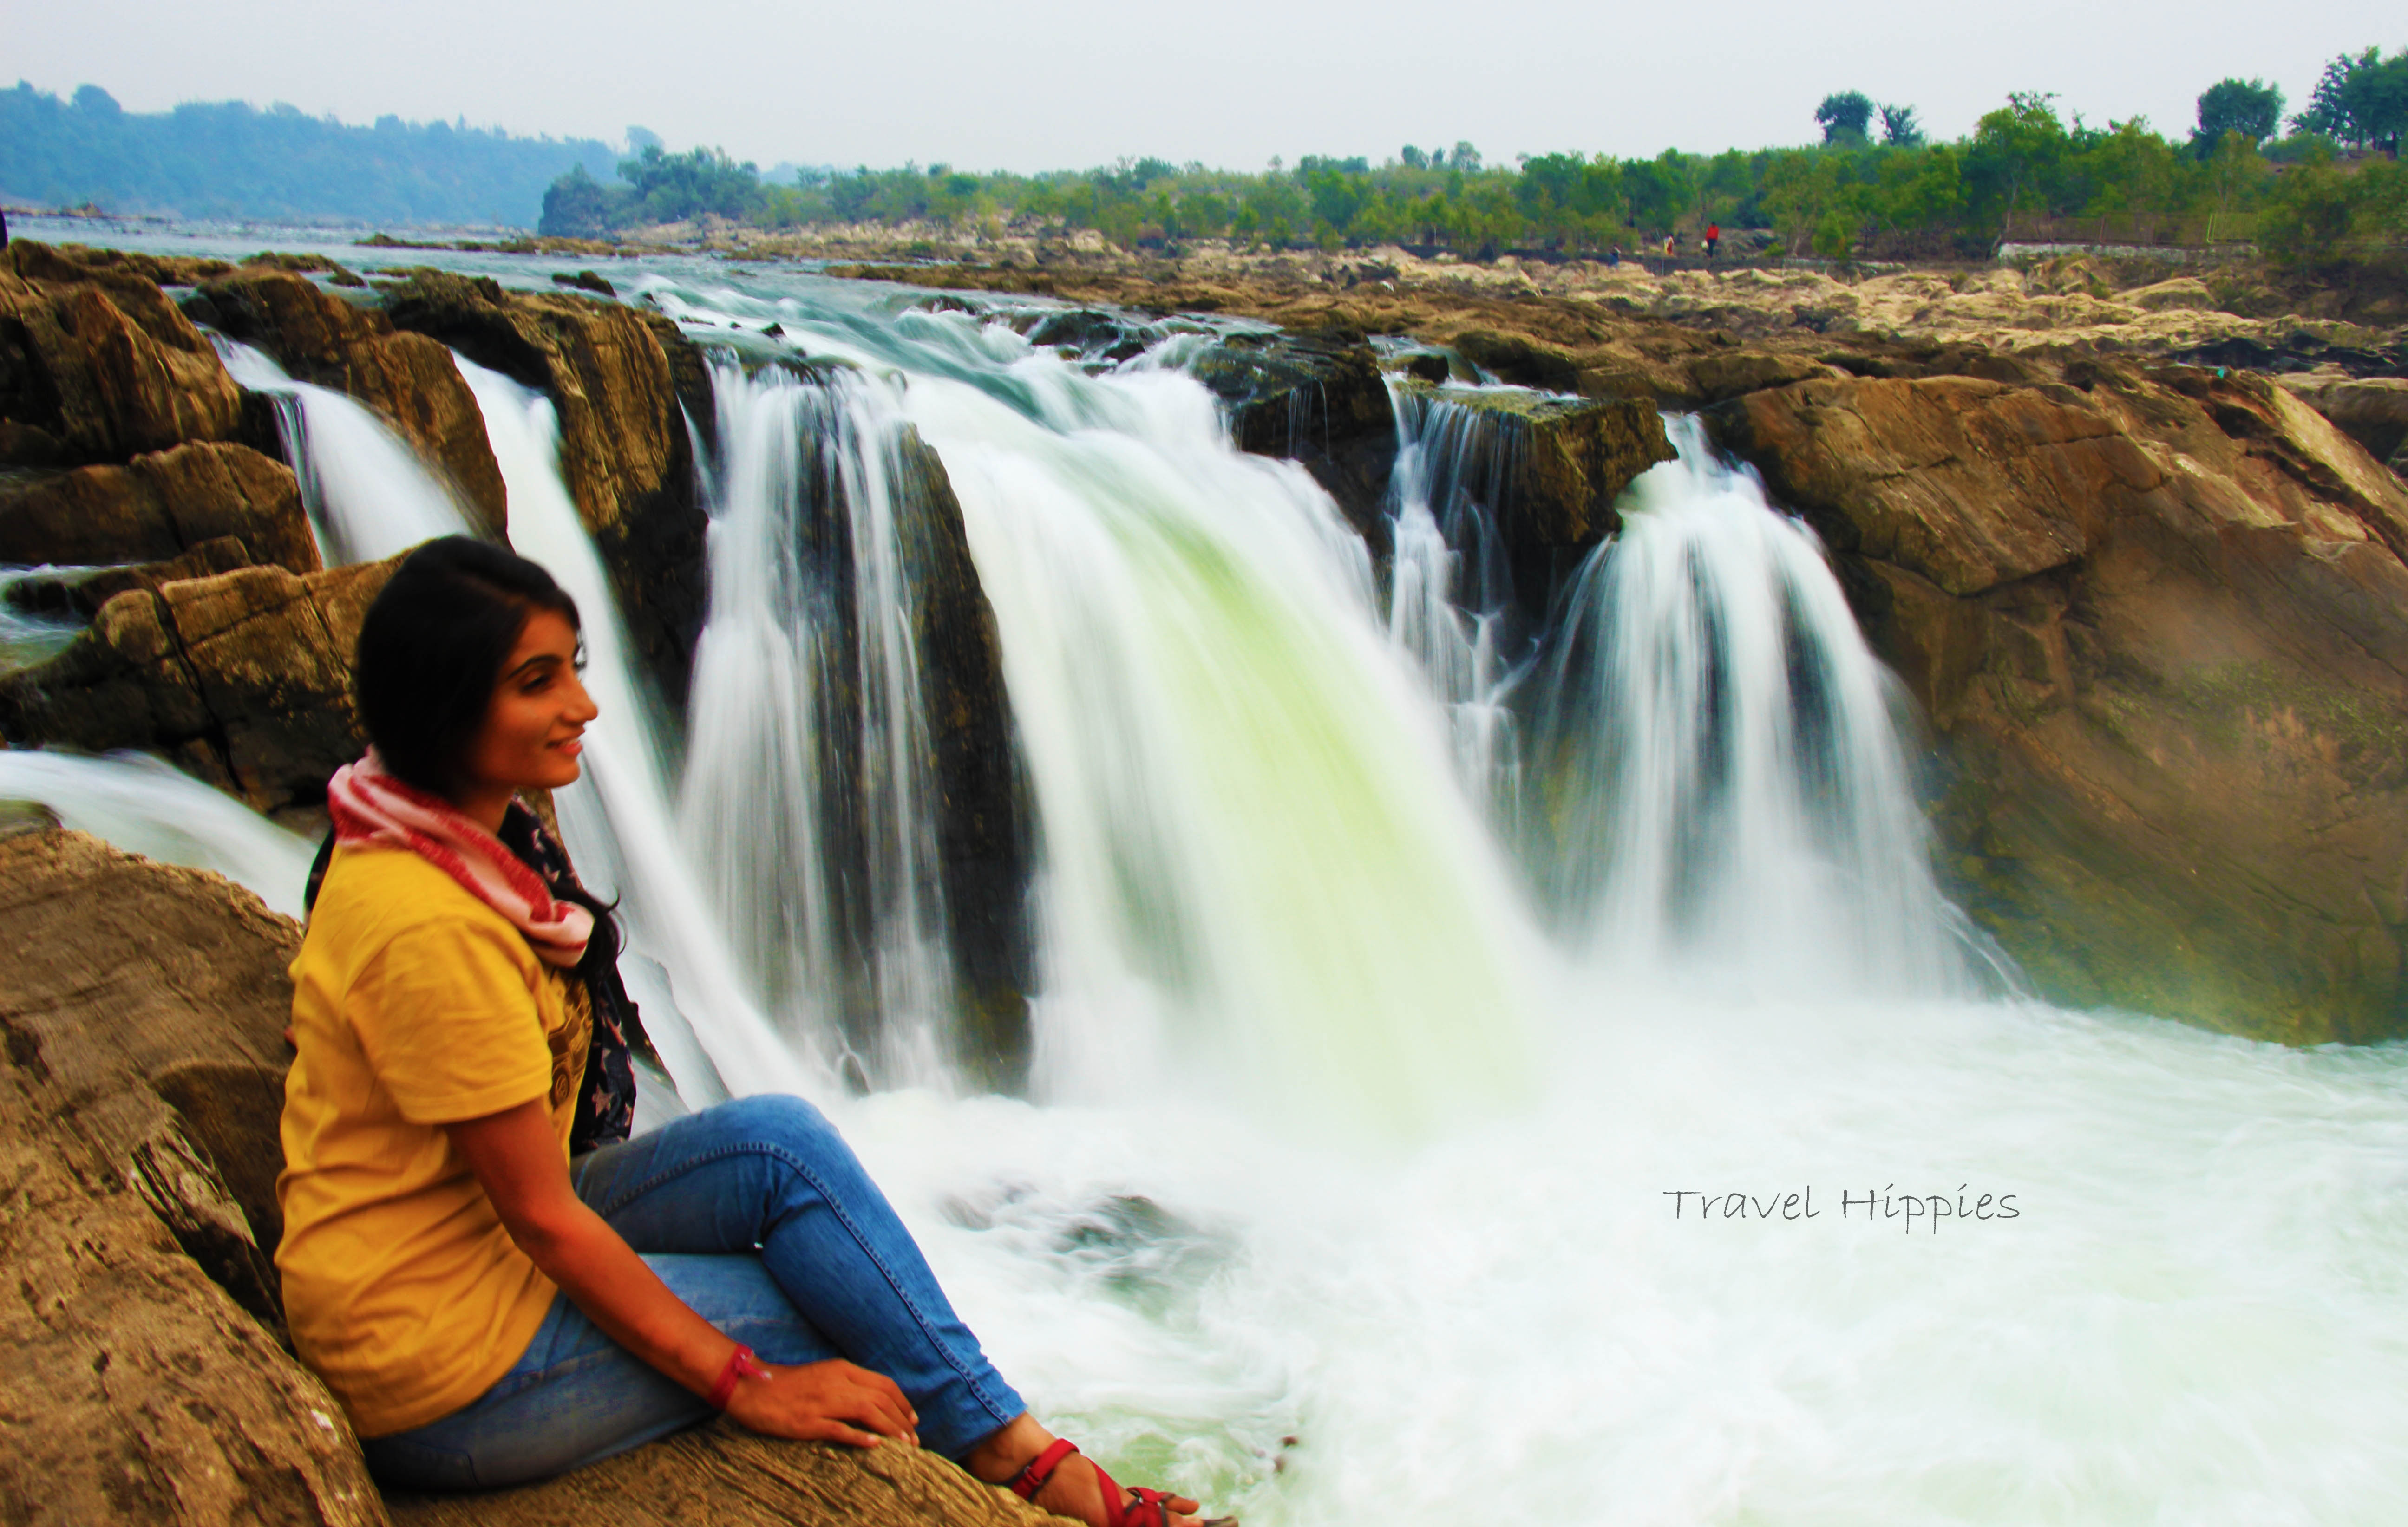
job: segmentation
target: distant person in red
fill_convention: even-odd
[[[1718,223],[1710,223],[1704,235],[1704,242],[1707,260],[1712,261],[1714,257],[1720,235]]]

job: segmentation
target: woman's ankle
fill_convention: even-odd
[[[963,1466],[975,1477],[989,1484],[1005,1485],[1056,1438],[1037,1421],[1029,1412],[1023,1413],[978,1443],[963,1460]]]

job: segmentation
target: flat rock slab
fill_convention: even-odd
[[[724,1422],[677,1435],[557,1478],[517,1489],[475,1494],[388,1496],[387,1504],[396,1527],[767,1527],[796,1523],[898,1527],[942,1522],[957,1527],[1039,1527],[1064,1521],[972,1477],[936,1454],[890,1445],[867,1451],[831,1444],[785,1442],[756,1435]]]

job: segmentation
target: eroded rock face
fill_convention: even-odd
[[[2281,385],[2326,417],[2367,450],[2370,455],[2389,464],[2395,475],[2408,475],[2408,380],[2397,377],[2358,378],[2334,369],[2288,375],[2280,378]]]
[[[509,293],[494,282],[423,269],[384,293],[384,311],[398,328],[425,335],[550,396],[558,413],[563,478],[609,573],[631,635],[652,677],[673,706],[683,706],[691,652],[707,607],[706,512],[697,499],[687,413],[706,421],[713,413],[700,356],[666,319],[582,294]]]
[[[1387,539],[1383,509],[1395,448],[1395,416],[1373,350],[1360,334],[1333,328],[1307,334],[1235,335],[1194,361],[1190,372],[1228,407],[1232,437],[1241,450],[1299,462],[1332,496],[1349,521],[1377,549]]]
[[[1455,457],[1442,467],[1490,509],[1499,543],[1510,562],[1514,591],[1534,620],[1542,618],[1551,590],[1585,552],[1620,526],[1613,501],[1639,473],[1675,455],[1653,400],[1551,397],[1525,392],[1434,388],[1415,379],[1398,382],[1412,418],[1432,407],[1457,410],[1458,428],[1444,433]]]
[[[381,312],[348,302],[298,275],[272,267],[247,268],[204,281],[191,306],[229,336],[265,350],[295,378],[336,389],[364,402],[393,425],[450,478],[480,528],[496,538],[507,535],[507,493],[476,403],[446,348],[423,335],[398,332]]]
[[[10,1520],[74,1527],[108,1522],[380,1524],[388,1520],[339,1406],[279,1344],[272,1270],[261,1253],[279,1232],[273,1192],[290,988],[283,970],[298,943],[298,928],[217,877],[156,865],[55,829],[0,839],[0,920],[10,929],[10,958],[0,964],[0,1170],[10,1189],[0,1207],[0,1247],[17,1296],[0,1303],[0,1412],[7,1418],[0,1486]]]
[[[939,845],[959,999],[970,1052],[963,1059],[999,1090],[1017,1091],[1025,1084],[1030,1042],[1027,995],[1035,982],[1035,955],[1026,906],[1032,866],[1014,767],[1012,722],[996,618],[977,577],[959,505],[938,455],[909,429],[899,446],[907,513],[900,527],[916,624],[914,635],[934,750],[933,770],[939,799]]]
[[[328,777],[366,747],[351,693],[350,661],[366,607],[398,560],[295,576],[281,567],[256,567],[121,593],[102,606],[90,629],[54,658],[0,678],[0,735],[13,745],[59,744],[93,751],[130,748],[157,752],[265,812],[321,803]]]
[[[299,576],[316,572],[322,566],[293,472],[284,465],[239,444],[191,443],[136,457],[125,465],[102,464],[54,473],[23,475],[0,487],[0,564],[98,565],[171,561],[213,539],[234,537],[252,564],[279,565]]]
[[[240,395],[206,339],[151,282],[129,271],[92,270],[63,259],[42,244],[18,241],[0,253],[0,464],[65,467],[165,450],[185,441],[233,439],[239,424]]]
[[[1939,817],[1950,862],[1971,908],[2053,998],[2081,1005],[2113,1003],[2296,1043],[2408,1033],[2401,935],[2408,914],[2408,490],[2329,421],[2260,377],[2085,363],[2037,387],[1967,379],[1812,381],[1740,397],[1709,416],[1721,440],[1762,470],[1776,497],[1807,515],[1836,551],[1870,635],[1934,720],[1955,772]]]

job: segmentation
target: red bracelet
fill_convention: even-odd
[[[765,1378],[771,1377],[769,1370],[758,1362],[752,1349],[740,1344],[735,1348],[707,1397],[708,1403],[715,1409],[724,1411],[732,1399],[740,1381],[745,1377]]]

